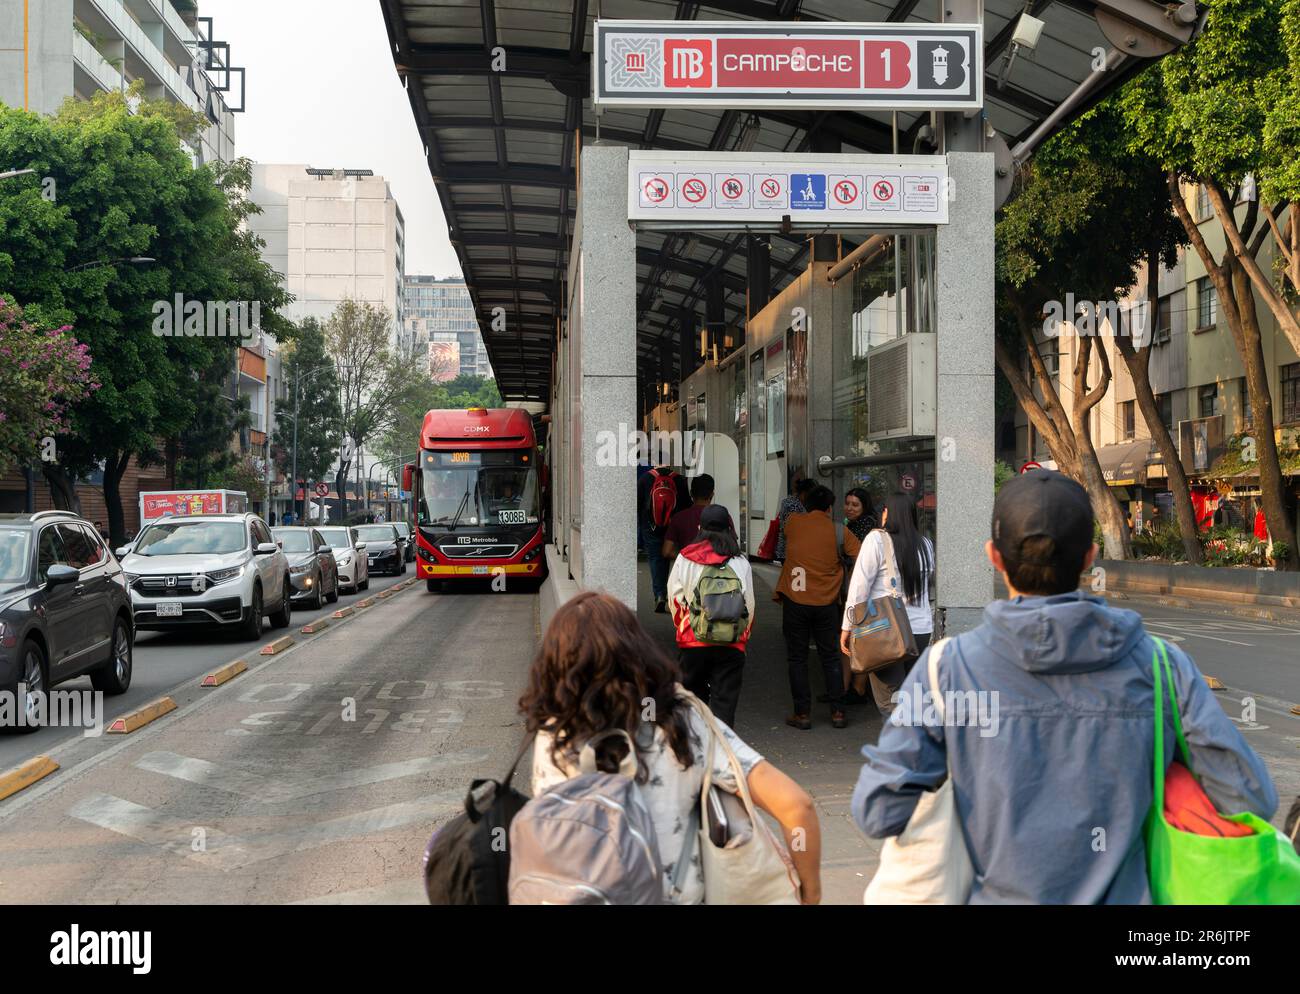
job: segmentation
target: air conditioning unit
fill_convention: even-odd
[[[896,341],[870,349],[867,358],[867,440],[872,441],[894,438],[935,435],[937,403],[936,335],[932,333],[906,334]]]

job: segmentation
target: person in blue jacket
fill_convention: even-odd
[[[1153,798],[1154,707],[1153,654],[1156,648],[1139,615],[1079,591],[1079,578],[1096,557],[1093,517],[1085,489],[1058,472],[1035,470],[1007,481],[995,502],[988,559],[1006,580],[1010,598],[987,606],[982,624],[951,639],[939,658],[938,679],[948,722],[918,704],[929,701],[928,650],[918,660],[898,692],[898,705],[875,746],[863,747],[865,760],[852,800],[853,819],[867,836],[881,839],[903,832],[923,791],[936,789],[949,774],[974,874],[969,903],[1151,903],[1142,826]],[[1279,799],[1264,764],[1224,712],[1192,660],[1175,645],[1168,646],[1176,700],[1194,771],[1218,811],[1272,817]],[[1165,710],[1165,743],[1175,742],[1172,715]]]

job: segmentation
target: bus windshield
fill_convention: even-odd
[[[535,524],[539,522],[539,495],[532,449],[477,452],[424,452],[422,462],[422,491],[420,503],[420,523],[428,525],[464,525]]]

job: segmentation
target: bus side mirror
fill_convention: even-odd
[[[402,474],[402,489],[409,492],[413,489],[413,483],[415,467],[414,463],[409,463],[403,465]]]

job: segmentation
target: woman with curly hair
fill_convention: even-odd
[[[578,774],[581,747],[599,732],[624,729],[635,744],[639,783],[658,836],[666,902],[702,904],[704,888],[696,838],[686,838],[687,823],[701,793],[706,759],[712,766],[713,783],[733,794],[739,788],[723,747],[716,744],[711,757],[704,756],[710,739],[705,722],[679,693],[679,668],[646,632],[628,606],[607,595],[590,591],[578,595],[558,609],[545,634],[519,705],[529,731],[536,733],[532,772],[533,796]],[[812,905],[820,900],[820,828],[814,804],[805,791],[741,740],[724,722],[717,723],[742,769],[755,804],[778,820],[801,881],[801,902]],[[596,748],[598,770],[616,773],[627,751],[626,742],[618,737],[604,739]],[[674,899],[672,884],[674,869],[680,858],[690,859],[692,868]]]

